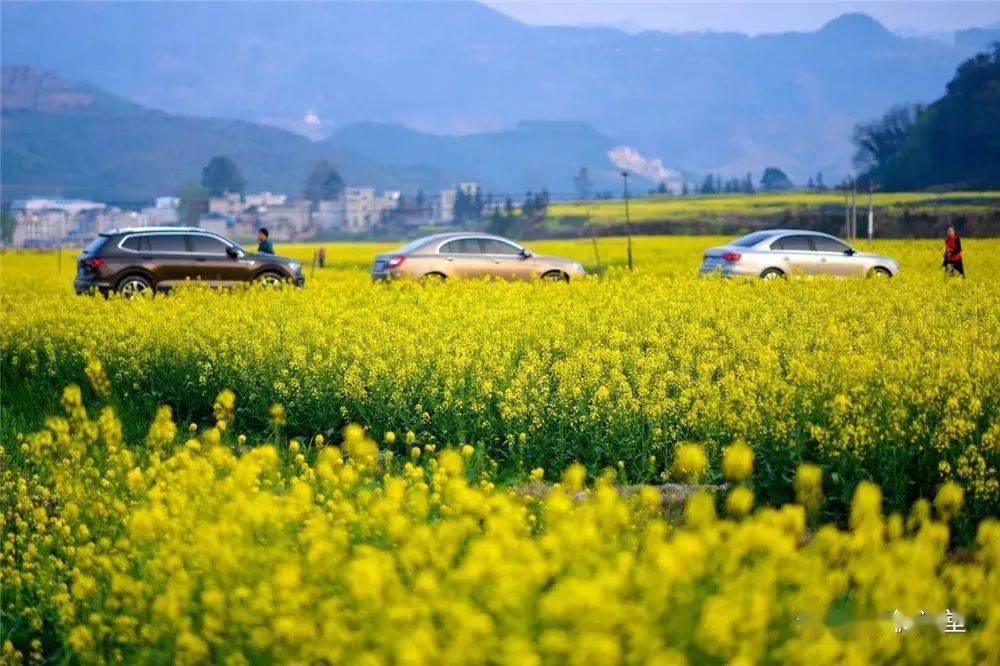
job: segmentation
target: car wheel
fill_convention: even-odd
[[[426,273],[421,279],[421,282],[426,283],[439,283],[443,282],[447,279],[445,275],[441,273],[437,272]]]
[[[761,274],[760,278],[764,280],[772,280],[786,277],[784,272],[777,268],[766,268]]]
[[[267,287],[277,287],[283,284],[286,280],[280,274],[273,272],[264,272],[254,278],[253,283]]]
[[[143,276],[135,275],[126,277],[117,284],[116,292],[126,299],[130,300],[139,297],[144,297],[152,294],[152,285],[150,281]]]
[[[558,270],[554,270],[545,273],[541,277],[542,280],[552,282],[569,282],[569,276],[563,272]]]
[[[891,278],[892,276],[891,272],[887,269],[883,267],[874,267],[868,272],[868,277],[881,278]]]

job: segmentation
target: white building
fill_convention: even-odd
[[[323,200],[319,201],[317,208],[313,215],[313,221],[315,226],[319,229],[325,230],[338,229],[344,226],[345,214],[345,203],[343,198],[329,200]]]
[[[210,213],[199,216],[199,227],[207,231],[221,235],[226,235],[228,230],[228,219],[226,216],[214,213]]]
[[[274,240],[288,240],[302,236],[310,225],[310,204],[307,200],[277,205],[271,205],[260,209],[258,218],[260,226],[268,228],[269,233]]]
[[[106,208],[105,204],[91,201],[56,198],[52,199],[36,198],[11,202],[11,213],[15,216],[16,224],[13,240],[14,246],[47,246],[59,244],[68,238],[77,236],[82,232],[79,228],[82,222],[86,227]]]
[[[176,197],[167,197],[157,197],[154,206],[143,208],[141,212],[145,219],[145,224],[149,226],[171,226],[179,224],[178,209],[181,200]]]
[[[437,204],[436,217],[439,222],[447,224],[453,222],[455,217],[455,205],[457,197],[457,189],[446,189],[440,191]]]
[[[401,203],[402,195],[400,191],[396,190],[386,190],[381,196],[376,199],[375,206],[376,218],[380,218],[385,213],[398,209]]]
[[[470,197],[475,197],[479,191],[479,184],[475,180],[458,183],[457,190]]]
[[[227,193],[222,196],[210,198],[208,204],[208,213],[226,216],[240,214],[244,209],[244,205],[242,200],[242,196],[238,193]]]
[[[287,195],[281,194],[273,194],[268,191],[258,193],[245,195],[244,200],[244,205],[247,209],[252,206],[262,207],[271,206],[279,206],[287,203]]]
[[[345,204],[343,229],[350,231],[362,231],[372,228],[377,218],[374,187],[351,187],[345,189],[343,196]]]

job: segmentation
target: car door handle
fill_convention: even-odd
[[[206,260],[205,258],[201,257],[196,257],[195,260],[199,262],[205,262]]]
[[[821,257],[820,260],[822,262],[826,262],[827,260],[827,258],[825,257]]]
[[[500,260],[496,259],[491,259],[492,263],[496,264],[500,264],[501,262]]]
[[[788,261],[790,260],[788,256],[784,256],[786,257],[783,257],[783,261]]]
[[[446,260],[450,262],[453,262],[455,260],[454,257],[446,257]]]

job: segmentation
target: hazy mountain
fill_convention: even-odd
[[[442,135],[510,129],[524,119],[579,120],[672,166],[734,175],[773,164],[782,167],[796,180],[822,169],[830,181],[850,165],[850,134],[854,123],[902,102],[929,102],[940,95],[958,63],[978,49],[982,35],[969,35],[951,45],[934,40],[898,37],[864,14],[844,15],[815,32],[749,36],[731,33],[673,34],[651,31],[632,34],[606,28],[530,27],[473,2],[414,3],[226,2],[33,3],[2,2],[2,62],[43,66],[102,87],[143,104],[177,113],[238,118],[300,129],[305,122],[312,136],[357,122],[391,122]]]
[[[326,145],[360,154],[378,161],[410,166],[432,166],[478,179],[492,192],[518,195],[528,190],[537,192],[545,188],[555,193],[573,193],[573,177],[581,167],[587,167],[595,189],[621,189],[621,177],[607,156],[615,142],[582,122],[521,122],[512,130],[455,136],[424,133],[395,124],[375,123],[354,123],[334,133]]]
[[[159,195],[172,194],[182,181],[200,179],[200,170],[213,155],[227,155],[241,168],[250,189],[269,189],[298,195],[314,160],[327,157],[339,167],[347,183],[409,189],[442,187],[454,183],[459,176],[446,170],[417,166],[397,167],[385,165],[337,146],[316,144],[294,133],[240,121],[186,117],[150,110],[104,92],[94,86],[70,81],[34,68],[2,68],[2,114],[0,120],[3,199],[58,195],[122,202],[143,202]]]

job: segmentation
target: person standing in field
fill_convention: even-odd
[[[944,258],[943,265],[948,276],[957,273],[965,278],[962,256],[961,240],[953,226],[949,226],[946,233]]]
[[[263,227],[258,230],[258,239],[259,243],[257,251],[258,253],[275,254],[274,248],[272,243],[269,239],[269,232],[267,228]]]

